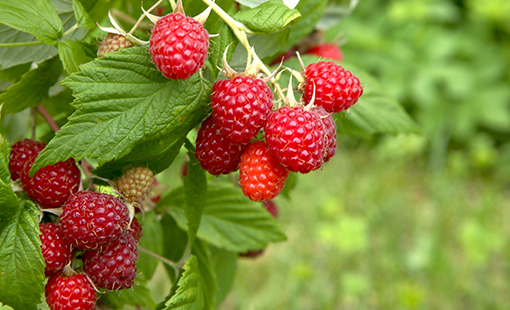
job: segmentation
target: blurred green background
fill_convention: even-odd
[[[362,0],[351,14],[338,23],[327,21],[326,41],[341,40],[344,60],[373,74],[406,109],[423,129],[423,135],[377,136],[367,140],[340,135],[338,153],[322,170],[299,177],[290,200],[279,197],[280,223],[290,239],[284,243],[271,245],[259,259],[240,259],[233,289],[220,309],[495,309],[510,309],[510,268],[509,264],[510,208],[509,175],[510,143],[510,0],[418,0],[384,1]],[[345,3],[331,3],[328,12],[334,12],[346,7]]]

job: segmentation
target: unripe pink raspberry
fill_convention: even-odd
[[[154,175],[151,169],[147,167],[133,167],[125,172],[120,178],[115,181],[114,186],[119,193],[128,201],[133,202],[141,202],[147,198],[151,191],[153,185],[154,179]]]
[[[100,45],[98,49],[97,55],[99,58],[103,57],[105,53],[112,52],[127,48],[134,46],[132,42],[124,36],[120,34],[108,33],[103,40]]]

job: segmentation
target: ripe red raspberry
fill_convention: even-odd
[[[30,197],[31,197],[43,208],[59,207],[67,201],[72,194],[78,191],[81,178],[81,173],[73,157],[67,160],[53,165],[49,165],[41,169],[31,178],[28,174],[36,158],[33,158],[26,163],[24,170],[21,173],[21,181],[24,189]]]
[[[46,301],[51,310],[74,310],[78,309],[83,310],[93,310],[96,303],[96,292],[94,288],[87,278],[85,274],[78,274],[73,276],[57,275],[50,278],[45,287],[45,291]]]
[[[333,113],[340,112],[347,109],[356,103],[363,92],[359,79],[353,75],[350,71],[345,70],[343,67],[332,62],[320,62],[310,64],[305,71],[305,83],[303,89],[303,96],[306,103],[310,102],[313,96],[314,88],[315,90],[315,105],[321,106],[327,111]]]
[[[288,177],[289,173],[269,152],[267,144],[263,142],[256,142],[248,146],[241,156],[240,167],[240,178],[239,183],[245,196],[249,197],[253,201],[262,201],[272,199],[278,195],[283,188]]]
[[[138,242],[139,242],[142,236],[142,227],[136,217],[133,217],[132,221],[128,230],[128,233]]]
[[[152,171],[147,167],[133,167],[125,172],[115,183],[114,185],[118,192],[127,200],[133,202],[141,202],[146,199],[150,192],[152,188],[154,180],[154,175]]]
[[[340,49],[337,45],[330,43],[322,43],[307,50],[305,54],[312,54],[321,57],[334,60],[341,61],[342,61],[343,57]]]
[[[158,20],[155,26],[152,30],[152,34],[150,38],[150,53],[153,61],[158,69],[165,77],[173,79],[186,79],[197,72],[204,64],[207,55],[209,44],[209,35],[201,23],[191,18],[178,13],[171,13]]]
[[[63,212],[60,217],[61,229],[67,240],[79,249],[94,249],[111,242],[117,239],[127,230],[129,222],[129,212],[127,206],[118,198],[108,194],[85,191],[80,191],[70,197],[63,207]]]
[[[314,110],[320,117],[324,126],[325,133],[324,142],[324,162],[328,162],[330,158],[336,154],[337,140],[337,129],[336,124],[331,114],[326,111],[322,107],[318,106]]]
[[[113,52],[134,46],[135,45],[124,36],[120,34],[108,33],[103,40],[99,46],[97,54],[98,57],[103,57],[105,53],[109,52]]]
[[[213,115],[225,136],[235,142],[242,143],[249,143],[252,138],[260,131],[273,107],[273,93],[263,80],[254,78],[249,76],[237,76],[231,79],[220,80],[214,83],[210,99],[212,105]]]
[[[312,111],[308,111],[300,107],[296,107],[292,108],[285,106],[270,114],[264,128],[265,134],[265,139],[269,147],[270,152],[277,158],[284,167],[293,172],[307,173],[311,171],[319,169],[323,163],[324,149],[324,126],[318,114]]]
[[[48,277],[63,271],[65,266],[67,265],[74,256],[73,246],[67,241],[61,231],[60,226],[54,223],[44,223],[39,225],[41,233],[40,235],[42,254],[46,264],[45,271],[45,275]]]
[[[83,263],[83,269],[90,277],[97,286],[110,290],[126,289],[133,286],[136,275],[137,269],[135,264],[138,259],[138,246],[136,241],[130,233],[125,233],[117,240],[111,243],[103,249],[99,249],[92,251],[86,251],[82,257]]]
[[[223,135],[220,128],[216,122],[213,116],[209,116],[202,124],[196,140],[196,149],[195,156],[199,161],[203,169],[214,175],[227,174],[237,170],[241,155],[246,145],[234,143]]]
[[[11,148],[11,152],[9,158],[9,170],[11,174],[11,179],[14,181],[20,178],[20,175],[27,161],[36,157],[44,148],[45,144],[34,140],[28,139],[24,139],[13,144]]]

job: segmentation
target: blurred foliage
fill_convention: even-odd
[[[429,152],[432,168],[441,168],[445,166],[448,151],[452,149],[467,149],[474,166],[484,168],[495,165],[500,145],[510,141],[510,53],[505,53],[510,47],[510,2],[503,0],[496,1],[482,0],[397,0],[385,2],[372,0],[361,1],[350,16],[326,32],[326,40],[333,41],[343,34],[346,43],[342,48],[345,60],[362,68],[376,76],[392,95],[398,99],[421,125],[425,133],[427,147],[419,150]]]

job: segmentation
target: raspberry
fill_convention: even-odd
[[[152,30],[152,34],[150,38],[150,53],[153,61],[158,69],[165,77],[173,79],[186,79],[197,72],[204,64],[207,55],[209,44],[209,35],[201,23],[191,18],[178,13],[171,13],[158,20],[155,26]]]
[[[154,180],[154,174],[149,168],[145,167],[133,167],[125,172],[115,183],[115,187],[124,198],[129,201],[134,202],[141,202],[147,198],[151,191]]]
[[[273,107],[273,94],[269,87],[260,79],[256,79],[249,76],[237,76],[232,79],[219,80],[213,84],[213,91],[210,98],[212,105],[213,115],[225,136],[235,142],[242,143],[248,143],[261,129]]]
[[[65,267],[74,256],[73,246],[66,240],[60,229],[60,226],[54,223],[44,223],[39,225],[41,233],[40,235],[42,254],[46,264],[45,271],[45,275],[48,277],[63,271]]]
[[[94,309],[97,297],[94,288],[87,278],[85,274],[78,274],[73,276],[57,275],[50,278],[45,287],[45,291],[46,301],[51,310],[74,310],[78,309],[83,310],[90,310]]]
[[[307,173],[311,171],[319,169],[323,163],[324,149],[324,126],[318,114],[312,111],[308,111],[300,107],[296,107],[292,108],[285,106],[270,114],[264,128],[265,134],[265,139],[269,147],[270,152],[277,158],[284,167],[293,172]]]
[[[139,242],[142,236],[142,227],[136,217],[133,217],[131,224],[128,230],[128,233],[138,242]]]
[[[138,246],[136,241],[131,234],[125,233],[117,240],[111,243],[103,249],[99,249],[94,251],[86,251],[82,257],[83,263],[83,269],[90,277],[96,285],[111,290],[116,290],[130,288],[134,284],[134,280],[136,276],[137,269],[135,264],[138,259]]]
[[[240,178],[239,183],[245,196],[249,197],[253,201],[262,201],[272,199],[278,195],[283,188],[288,177],[289,173],[269,152],[267,144],[263,142],[257,142],[248,146],[241,156],[240,169]]]
[[[78,249],[94,249],[117,239],[127,230],[129,222],[129,212],[127,206],[119,199],[111,195],[86,191],[80,191],[69,198],[63,207],[63,212],[60,217],[61,229],[64,234],[66,239]]]
[[[108,33],[103,40],[100,45],[98,49],[97,56],[99,57],[103,57],[105,53],[110,52],[114,52],[123,49],[131,47],[135,45],[124,36],[120,34]]]
[[[81,173],[73,157],[67,160],[53,165],[49,165],[39,170],[32,178],[28,174],[36,158],[33,158],[26,162],[25,168],[21,173],[21,181],[24,189],[30,197],[31,197],[43,208],[59,207],[67,201],[72,194],[78,191],[81,178]]]
[[[320,117],[324,126],[325,133],[324,142],[325,149],[324,150],[324,162],[328,162],[330,158],[336,154],[337,141],[336,136],[337,138],[337,130],[335,122],[331,114],[326,111],[321,107],[316,107],[314,110]]]
[[[312,54],[320,57],[334,60],[338,61],[342,61],[343,57],[340,49],[337,45],[330,43],[322,43],[307,50],[305,54]]]
[[[209,116],[202,124],[196,140],[196,150],[195,154],[203,169],[214,175],[227,174],[237,170],[241,155],[246,145],[234,143],[223,135],[213,116]]]
[[[9,158],[9,170],[11,174],[11,179],[14,181],[20,178],[20,175],[27,161],[37,156],[44,148],[45,144],[34,140],[28,139],[24,139],[13,144],[11,148],[11,152]]]
[[[332,113],[344,111],[355,104],[363,92],[359,79],[353,75],[350,71],[345,70],[343,67],[332,62],[320,62],[310,64],[305,71],[305,85],[300,87],[304,89],[303,96],[306,103],[310,102],[313,96],[314,88],[315,90],[315,105],[321,106],[327,111]]]
[[[244,253],[239,253],[239,256],[245,258],[254,258],[258,257],[264,253],[264,249],[261,249],[257,250],[250,250]]]

